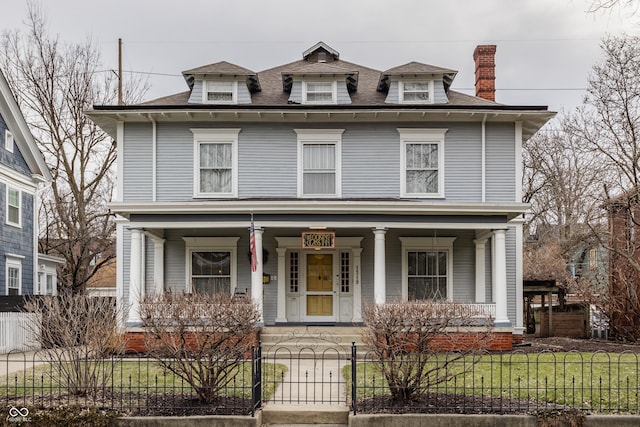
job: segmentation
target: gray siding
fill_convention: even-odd
[[[6,263],[7,259],[5,254],[11,254],[20,256],[22,277],[21,291],[23,295],[33,294],[34,266],[34,211],[33,207],[34,201],[34,195],[23,191],[21,192],[22,204],[21,218],[22,224],[21,228],[10,226],[6,224],[6,205],[7,187],[5,183],[0,182],[0,291],[0,295],[6,295]]]
[[[301,104],[302,102],[302,82],[300,81],[293,81],[292,86],[289,98],[288,97],[288,102],[292,103]]]
[[[193,104],[202,104],[203,102],[203,81],[201,80],[195,80],[194,83],[190,96],[188,100],[188,103]]]
[[[516,234],[517,228],[513,227],[509,227],[505,236],[507,275],[507,315],[511,321],[512,325],[516,326],[516,308],[519,306],[516,303]]]
[[[13,133],[14,142],[13,147],[13,153],[5,149],[5,131],[9,128],[1,115],[0,116],[0,164],[5,165],[14,170],[29,177],[32,175],[16,143],[17,135]]]
[[[157,130],[157,201],[169,201],[192,200],[193,193],[194,157],[194,138],[190,128],[208,127],[200,124],[184,124],[176,125],[168,123],[158,123]]]
[[[433,98],[434,104],[445,104],[449,102],[444,86],[443,80],[434,80],[434,89]],[[399,81],[391,81],[389,87],[389,88],[385,102],[389,104],[399,104]]]
[[[515,129],[514,124],[510,123],[499,124],[495,123],[488,123],[486,127],[486,200],[489,202],[515,202],[515,184],[516,186],[515,169],[516,164],[515,157]]]
[[[399,85],[398,81],[393,81],[391,82],[390,83],[389,88],[386,99],[385,98],[385,103],[394,104],[398,104],[399,102]]]
[[[240,104],[251,104],[251,94],[245,82],[241,81],[238,81],[237,86],[237,103]]]
[[[338,81],[337,84],[337,104],[351,104],[351,100],[346,84],[346,82],[342,81]]]
[[[481,156],[482,152],[481,141],[481,126],[478,122],[450,125],[443,124],[443,128],[449,129],[445,135],[445,196],[447,201],[464,202],[481,202],[482,178],[482,169]]]
[[[152,130],[151,123],[126,123],[124,130],[124,135],[125,141],[123,145],[124,159],[124,189],[123,200],[126,202],[141,201],[152,201]]]

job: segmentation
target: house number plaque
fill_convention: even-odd
[[[302,249],[331,249],[335,248],[335,232],[327,231],[322,232],[302,232]]]

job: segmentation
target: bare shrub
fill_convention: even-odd
[[[431,387],[450,380],[469,371],[478,359],[477,357],[489,342],[492,320],[478,317],[482,313],[475,312],[472,306],[441,301],[423,300],[425,301],[391,303],[382,305],[372,305],[365,308],[363,315],[365,330],[363,339],[377,359],[394,400],[406,401],[414,399],[428,392]]]
[[[141,315],[145,332],[145,345],[150,355],[155,358],[162,367],[183,379],[192,386],[202,401],[209,403],[216,399],[222,389],[232,381],[255,342],[256,326],[261,314],[250,300],[243,298],[235,298],[225,295],[208,295],[204,294],[182,295],[167,295],[148,297],[141,306]]]
[[[85,395],[97,392],[101,388],[107,385],[112,377],[111,363],[106,358],[122,353],[125,347],[125,339],[117,324],[118,313],[115,305],[109,298],[97,298],[79,294],[65,294],[58,296],[51,296],[27,300],[24,310],[36,314],[37,321],[27,327],[36,335],[39,343],[46,350],[42,353],[44,357],[55,368],[47,372],[53,382],[67,389],[74,395]]]

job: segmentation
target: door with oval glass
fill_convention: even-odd
[[[326,321],[331,321],[335,320],[334,275],[334,257],[332,253],[310,253],[306,255],[306,314],[307,320]]]

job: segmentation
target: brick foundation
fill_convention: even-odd
[[[141,331],[130,331],[125,333],[126,344],[125,351],[128,353],[146,353],[147,349],[145,343],[145,333]],[[197,348],[196,341],[196,334],[184,334],[186,349],[193,349]],[[258,333],[256,332],[252,338],[249,338],[248,346],[253,345],[257,345],[258,341]]]

